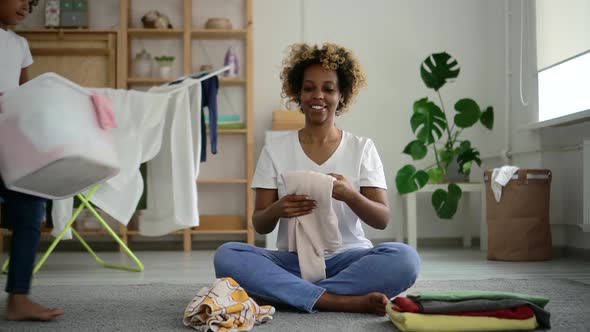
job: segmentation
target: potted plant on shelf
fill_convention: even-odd
[[[433,192],[431,201],[438,217],[445,219],[450,219],[455,215],[462,193],[461,188],[448,177],[450,166],[456,162],[459,174],[468,175],[474,163],[481,167],[480,153],[469,141],[461,139],[460,135],[464,130],[473,126],[479,122],[490,131],[493,127],[494,117],[493,107],[489,106],[483,111],[473,99],[465,98],[459,100],[454,104],[455,114],[451,119],[444,106],[440,90],[446,83],[458,77],[460,70],[458,62],[447,53],[443,52],[429,55],[421,64],[420,71],[421,77],[426,86],[437,93],[440,107],[434,102],[425,97],[414,102],[410,124],[416,139],[407,144],[403,151],[415,161],[425,158],[430,148],[434,156],[435,164],[418,171],[414,165],[408,164],[399,169],[396,176],[396,187],[400,195],[418,191],[428,183],[449,183],[447,189],[438,189]]]
[[[158,56],[154,57],[155,60],[158,65],[159,75],[160,78],[164,78],[166,79],[171,77],[170,72],[171,74],[171,67],[176,57],[172,56],[168,56],[162,55],[164,56]]]

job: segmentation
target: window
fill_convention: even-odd
[[[590,50],[580,55],[569,59],[539,71],[538,75],[539,121],[544,121],[588,110],[590,110],[590,86],[588,83],[588,77],[590,77]]]

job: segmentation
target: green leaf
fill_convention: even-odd
[[[433,193],[431,201],[438,217],[442,219],[451,219],[455,214],[457,210],[458,203],[462,195],[461,189],[455,184],[452,183],[448,185],[448,192],[443,189],[438,189]]]
[[[461,168],[462,172],[460,173],[465,174],[469,174],[471,169],[472,163],[472,161],[470,161],[465,163],[464,163],[462,167]]]
[[[432,168],[427,171],[429,178],[432,183],[439,183],[443,181],[445,174],[445,170],[439,167],[436,167]]]
[[[446,82],[454,79],[459,75],[460,69],[456,60],[447,53],[443,52],[441,53],[434,53],[427,57],[422,63],[420,69],[421,78],[427,87],[438,91]]]
[[[414,112],[410,120],[412,129],[419,141],[427,145],[435,142],[435,134],[439,140],[447,126],[445,115],[438,106],[426,98],[422,98],[414,103],[413,108]]]
[[[415,167],[411,165],[406,165],[398,171],[395,181],[397,189],[400,194],[404,194],[414,192],[422,188],[427,183],[429,178],[427,173],[421,170],[417,171]]]
[[[453,154],[454,155],[452,150],[448,148],[443,148],[443,149],[439,151],[439,156],[442,162],[447,163],[447,164],[452,162],[453,158]]]
[[[468,150],[471,149],[471,142],[467,140],[462,142],[461,143],[455,150],[455,154],[459,155],[460,154],[464,153],[463,152]]]
[[[472,162],[476,162],[480,167],[481,165],[480,152],[475,149],[470,147],[470,142],[465,148],[463,145],[469,141],[466,141],[461,144],[463,147],[457,157],[457,161],[460,167],[459,172],[463,174],[469,174],[472,164]]]
[[[418,160],[422,159],[426,156],[427,152],[427,148],[422,142],[418,140],[415,140],[411,142],[404,148],[403,153],[407,154],[411,156],[413,160]]]
[[[455,105],[455,110],[459,113],[455,115],[454,120],[455,124],[460,128],[467,128],[472,126],[479,121],[481,114],[480,108],[474,100],[467,98],[458,101]]]
[[[493,108],[492,106],[488,106],[485,111],[481,113],[480,121],[487,129],[491,130],[493,129],[494,119],[494,115]]]

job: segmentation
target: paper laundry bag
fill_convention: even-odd
[[[487,170],[484,175],[486,186],[487,223],[488,231],[488,251],[487,256],[489,260],[527,261],[550,260],[552,256],[552,240],[549,219],[551,170],[519,169],[502,190],[500,201],[496,201],[490,185],[492,170]]]

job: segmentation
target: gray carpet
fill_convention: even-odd
[[[145,284],[147,285],[74,287],[56,286],[38,286],[34,288],[33,297],[43,303],[64,308],[67,314],[54,322],[43,323],[35,322],[6,322],[3,316],[0,322],[0,331],[192,331],[181,324],[183,309],[202,285]],[[590,331],[590,285],[564,279],[539,279],[525,280],[490,279],[475,281],[419,281],[411,290],[446,290],[471,289],[512,291],[546,296],[551,299],[547,307],[551,314],[552,331],[570,331],[575,332]],[[320,332],[335,331],[397,331],[388,319],[364,314],[328,313],[306,314],[295,312],[281,311],[276,313],[273,320],[263,325],[255,327],[253,331],[316,331]],[[5,298],[1,297],[0,307],[1,316],[5,311]]]

